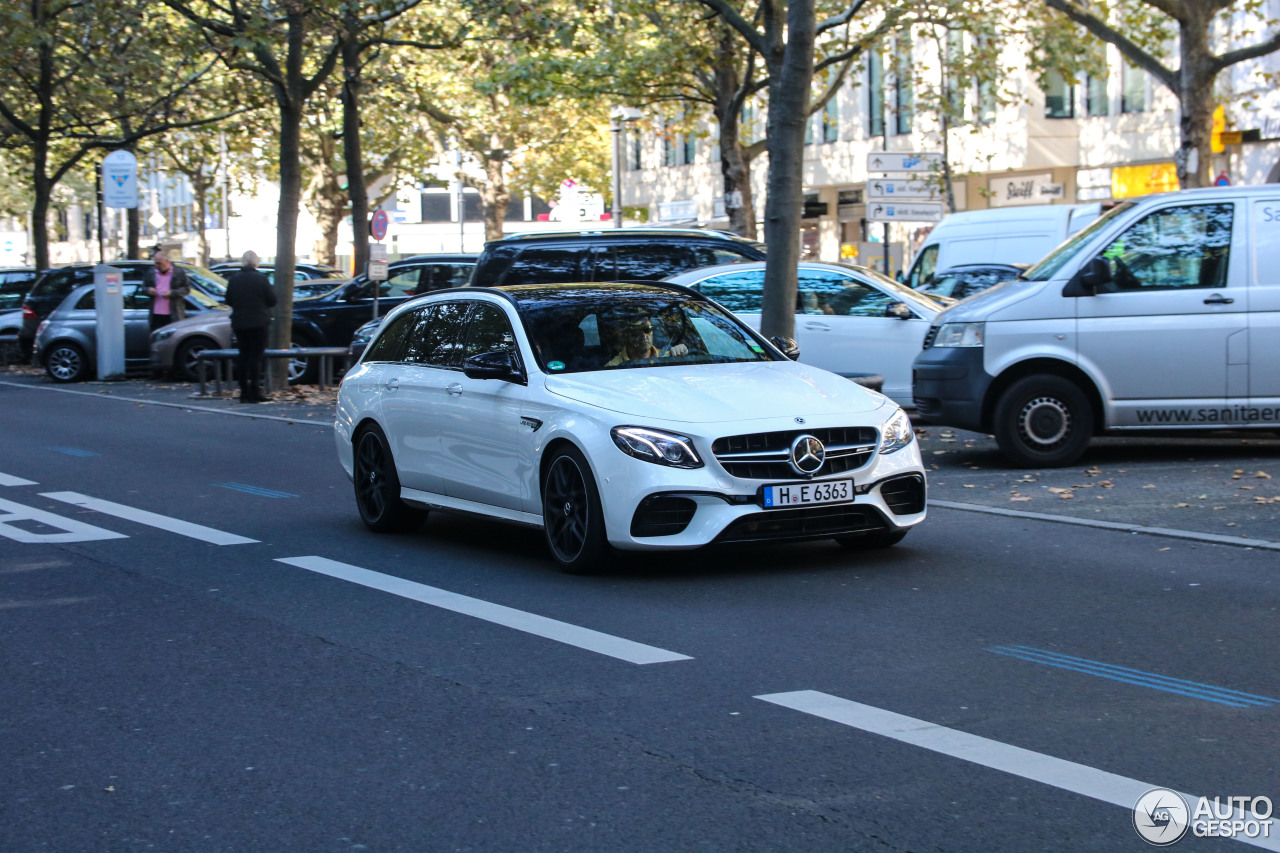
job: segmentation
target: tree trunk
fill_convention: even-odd
[[[37,152],[38,163],[33,188],[33,203],[31,219],[31,227],[36,270],[48,269],[50,265],[48,227],[48,219],[53,185],[43,174],[42,152]]]
[[[800,228],[802,216],[804,139],[809,94],[813,73],[813,54],[815,38],[815,17],[814,0],[792,0],[786,7],[785,43],[782,22],[766,23],[771,41],[765,59],[770,75],[767,133],[769,148],[768,185],[764,229],[768,252],[762,304],[761,332],[767,337],[794,335],[798,264],[800,257]]]
[[[1213,10],[1203,10],[1190,2],[1187,6],[1189,16],[1180,26],[1181,66],[1178,72],[1178,90],[1176,94],[1180,102],[1180,121],[1181,141],[1175,160],[1180,186],[1190,188],[1211,186],[1213,181],[1211,139],[1214,107],[1213,84],[1216,75],[1212,65],[1213,57],[1209,45],[1209,31]],[[1193,150],[1196,154],[1195,169],[1187,169]]]
[[[485,184],[480,190],[484,214],[486,242],[501,239],[504,233],[503,224],[510,199],[510,192],[505,180],[505,158],[485,157],[484,162],[486,177]]]
[[[750,161],[745,155],[741,139],[741,81],[737,65],[742,60],[737,49],[738,39],[730,28],[722,24],[717,46],[714,74],[715,95],[714,112],[720,131],[719,142],[725,209],[731,231],[754,240],[758,236],[750,178]]]
[[[359,72],[359,48],[354,24],[349,20],[347,26],[348,37],[343,46],[343,69],[344,75],[342,93],[343,115],[343,146],[352,216],[354,271],[358,275],[366,269],[369,255],[369,204],[363,164],[360,131],[359,91],[361,82]]]
[[[207,194],[213,182],[204,180],[203,171],[198,171],[192,176],[188,176],[192,183],[192,190],[196,205],[196,224],[198,259],[198,264],[205,267],[209,266],[209,247],[205,225],[207,219],[209,206]]]

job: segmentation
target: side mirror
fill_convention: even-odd
[[[794,361],[799,359],[800,353],[800,349],[798,344],[793,338],[781,336],[774,336],[770,340],[787,358]]]
[[[465,359],[463,363],[463,372],[466,377],[476,379],[494,379],[508,381],[520,384],[524,384],[524,379],[511,353],[507,352],[488,352],[478,354]]]
[[[885,309],[885,316],[906,320],[913,319],[914,315],[909,306],[905,303],[901,301],[895,301],[888,304]]]
[[[1103,257],[1095,257],[1088,261],[1084,267],[1068,282],[1063,291],[1063,297],[1072,297],[1091,296],[1096,294],[1100,288],[1112,281],[1111,268]]]

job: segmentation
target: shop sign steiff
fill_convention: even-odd
[[[992,207],[1044,204],[1065,199],[1065,188],[1063,184],[1053,182],[1052,175],[1047,174],[1027,175],[1005,178],[993,178],[989,180],[990,203]]]

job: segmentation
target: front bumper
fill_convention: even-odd
[[[983,402],[993,379],[984,369],[984,350],[980,347],[934,347],[923,350],[916,358],[913,365],[913,400],[916,410],[913,420],[919,424],[940,425],[985,432],[983,421]]]
[[[909,528],[925,520],[926,479],[917,442],[886,456],[875,454],[867,465],[850,472],[815,478],[811,483],[853,478],[855,498],[849,502],[766,509],[762,502],[762,486],[780,481],[750,480],[712,473],[713,459],[705,470],[682,472],[690,481],[702,479],[701,487],[651,483],[643,493],[622,494],[613,488],[619,481],[612,476],[600,491],[611,545],[626,550],[692,549],[713,543],[810,540]]]

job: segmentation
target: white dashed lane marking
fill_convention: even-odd
[[[1133,779],[997,741],[959,731],[817,691],[799,691],[759,695],[755,698],[924,749],[970,762],[1131,810],[1143,794],[1155,788],[1170,787]],[[1280,851],[1280,838],[1251,838],[1241,835],[1233,839],[1268,850]],[[1199,797],[1183,793],[1188,802],[1194,804]],[[1236,818],[1245,816],[1237,808]]]
[[[27,480],[16,476],[0,473],[0,486],[18,486],[37,485],[36,482]]]
[[[162,530],[217,545],[251,544],[259,541],[117,503],[93,498],[74,492],[59,492],[41,493],[41,497],[74,505]]]
[[[690,660],[691,657],[545,617],[317,556],[278,558],[284,563],[424,603],[635,664],[646,664]]]

